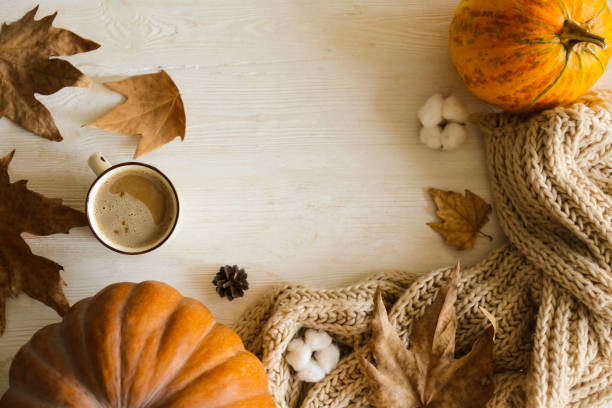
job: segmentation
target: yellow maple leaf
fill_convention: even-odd
[[[445,191],[433,188],[428,190],[437,207],[436,214],[445,222],[439,223],[426,223],[433,229],[439,233],[445,238],[445,242],[450,245],[456,246],[458,250],[470,249],[474,248],[476,238],[480,234],[491,239],[493,238],[481,232],[481,228],[487,223],[492,209],[490,205],[477,195],[468,190],[465,190],[465,196],[453,191]]]
[[[85,126],[101,129],[121,134],[141,136],[134,157],[134,159],[157,148],[171,141],[177,137],[184,139],[186,124],[184,106],[178,89],[168,74],[163,70],[157,73],[134,76],[115,82],[108,82],[103,84],[108,88],[121,94],[128,99],[103,116]]]

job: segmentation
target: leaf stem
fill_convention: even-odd
[[[491,241],[493,241],[493,237],[490,235],[486,234],[481,231],[479,231],[479,234],[482,236],[487,238]]]

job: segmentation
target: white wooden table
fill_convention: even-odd
[[[176,183],[183,212],[177,232],[163,247],[147,255],[129,256],[113,253],[95,240],[88,228],[75,229],[68,235],[26,239],[34,253],[50,258],[64,266],[65,293],[71,303],[91,295],[112,282],[158,279],[207,304],[221,322],[231,323],[268,288],[284,280],[326,287],[348,284],[373,271],[390,268],[424,272],[459,260],[471,265],[505,240],[494,218],[484,229],[495,240],[479,239],[475,250],[461,253],[450,248],[424,223],[437,219],[425,190],[429,186],[460,191],[467,188],[490,201],[482,141],[475,132],[459,150],[449,153],[431,151],[418,142],[416,111],[427,97],[436,92],[459,94],[475,111],[487,108],[468,94],[454,70],[447,51],[447,31],[457,0],[156,0],[41,0],[38,17],[58,11],[55,24],[102,44],[98,50],[68,58],[94,81],[90,89],[66,88],[53,95],[38,97],[51,111],[65,140],[59,143],[42,140],[4,119],[0,120],[0,156],[17,149],[11,168],[12,180],[28,178],[30,188],[49,196],[63,198],[68,205],[84,210],[84,198],[93,176],[85,163],[90,154],[99,150],[115,163],[130,160],[138,139],[81,127],[121,101],[121,97],[103,88],[101,82],[166,69],[181,90],[187,113],[187,134],[183,144],[176,140],[141,159],[160,168]],[[7,329],[0,341],[0,391],[7,389],[10,360],[37,329],[60,320],[53,310],[23,295],[7,303]],[[230,303],[216,295],[211,280],[222,264],[237,264],[247,269],[251,286],[245,297]],[[14,21],[38,3],[34,0],[3,0],[0,21]],[[612,73],[607,73],[598,86],[612,86]]]

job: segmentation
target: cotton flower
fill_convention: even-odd
[[[315,352],[315,358],[318,364],[325,373],[327,374],[333,370],[337,365],[339,361],[340,355],[339,348],[335,344],[331,344],[323,349]]]
[[[323,349],[332,343],[332,339],[327,333],[323,331],[319,331],[311,329],[307,329],[304,335],[304,342],[314,351],[322,350]]]
[[[310,347],[304,343],[303,339],[295,339],[288,345],[288,352],[285,357],[286,361],[292,366],[295,371],[299,371],[305,368],[311,360],[312,351]]]
[[[422,127],[420,131],[420,141],[428,147],[432,149],[440,149],[442,146],[441,142],[441,138],[442,128],[438,125],[431,127]]]
[[[466,138],[467,134],[465,126],[461,124],[452,122],[446,125],[443,130],[441,134],[441,141],[442,149],[448,151],[453,150],[463,143]]]
[[[298,378],[300,380],[306,382],[314,383],[319,381],[324,378],[325,374],[324,372],[318,364],[311,359],[306,366],[301,370],[297,372]]]
[[[454,95],[449,95],[444,101],[442,107],[442,116],[444,120],[451,122],[461,123],[463,124],[467,123],[469,118],[469,114],[467,110],[461,101]]]
[[[285,359],[290,366],[296,371],[298,379],[305,382],[318,382],[328,373],[332,371],[338,364],[340,356],[340,351],[327,332],[309,329],[304,332],[303,338],[298,336],[290,342],[287,348]],[[315,352],[313,359],[313,350]]]
[[[428,147],[435,150],[441,149],[447,151],[453,150],[459,147],[466,139],[467,133],[465,126],[469,117],[469,113],[463,104],[456,96],[452,95],[446,98],[439,94],[435,94],[428,99],[418,113],[418,117],[422,125],[419,134],[419,138],[422,143]]]
[[[442,109],[444,101],[444,97],[440,94],[434,94],[426,100],[425,104],[421,108],[418,112],[418,117],[422,125],[426,127],[432,127],[437,125],[443,121],[442,113]]]

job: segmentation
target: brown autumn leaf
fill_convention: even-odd
[[[168,74],[163,70],[159,73],[130,77],[121,81],[105,83],[105,86],[125,96],[127,100],[100,118],[86,125],[88,127],[93,127],[121,134],[141,136],[134,157],[136,158],[155,149],[160,146],[169,142],[178,136],[184,140],[186,122],[183,102],[178,89]]]
[[[87,225],[86,215],[81,212],[62,205],[61,199],[50,199],[27,189],[27,181],[21,180],[11,184],[7,170],[15,152],[14,149],[10,154],[0,159],[0,335],[2,335],[6,326],[5,307],[6,300],[10,297],[16,297],[20,292],[24,292],[29,296],[40,301],[54,309],[61,315],[67,311],[69,306],[62,289],[64,283],[60,276],[62,266],[48,259],[33,254],[21,235],[22,231],[41,236],[67,232],[72,228]]]
[[[457,285],[459,274],[458,265],[446,286],[442,288],[434,302],[420,319],[414,322],[410,339],[411,349],[407,349],[390,322],[379,289],[375,296],[374,317],[372,323],[371,347],[377,365],[376,367],[362,356],[359,357],[363,371],[371,387],[370,398],[371,404],[378,408],[484,408],[494,391],[493,367],[493,349],[495,329],[495,323],[490,313],[484,313],[492,324],[484,332],[468,354],[458,359],[454,359],[455,347],[456,317],[454,306],[457,294]]]
[[[468,190],[465,190],[465,196],[455,192],[439,190],[431,187],[428,191],[434,200],[437,207],[436,214],[445,222],[439,223],[426,223],[433,229],[439,233],[445,238],[445,242],[450,245],[456,246],[458,250],[473,249],[475,244],[476,238],[480,234],[490,239],[493,238],[479,231],[488,221],[488,217],[492,210],[491,206],[480,197]]]
[[[52,94],[65,87],[72,86],[86,87],[89,83],[88,77],[82,73],[67,61],[51,57],[72,55],[97,49],[100,45],[92,41],[81,37],[69,31],[51,26],[57,13],[47,16],[39,20],[34,19],[38,6],[25,14],[20,20],[9,24],[3,23],[0,32],[0,86],[2,90],[0,94],[0,117],[6,117],[22,127],[44,138],[54,141],[62,141],[61,136],[49,111],[34,97],[35,93],[46,95]]]

